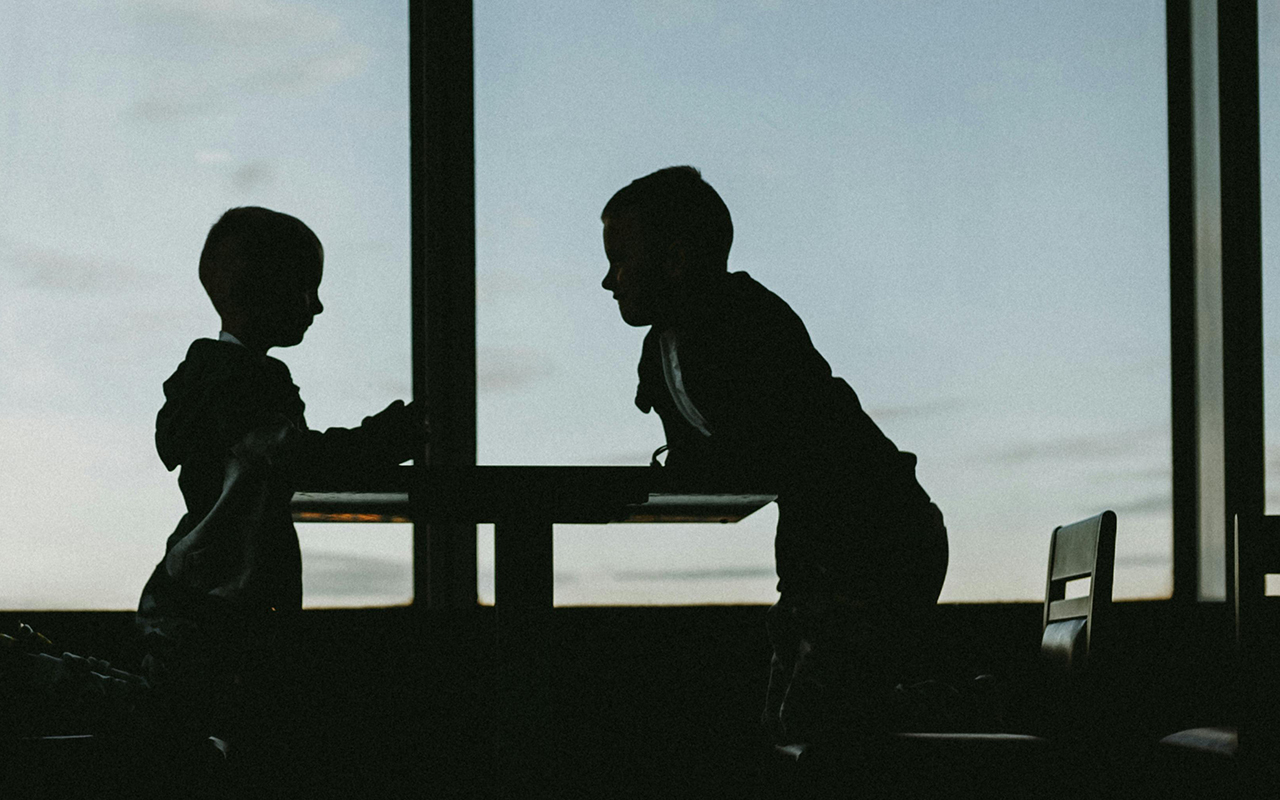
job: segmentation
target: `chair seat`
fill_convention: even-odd
[[[1173,800],[1211,798],[1275,796],[1273,792],[1252,793],[1244,791],[1241,785],[1242,771],[1237,755],[1238,739],[1236,728],[1222,726],[1189,729],[1176,732],[1160,739],[1151,754],[1150,767],[1147,771],[1151,797],[1169,798]]]
[[[1064,782],[1062,759],[1047,738],[1009,733],[901,733],[878,739],[870,747],[853,741],[782,745],[775,748],[779,760],[791,765],[803,797],[830,797],[854,791],[871,798],[950,798],[968,796],[995,798],[1049,798]]]
[[[6,741],[3,746],[4,751],[25,759],[45,760],[66,765],[102,758],[109,748],[107,740],[103,737],[91,734],[51,735],[25,737]]]
[[[96,746],[100,739],[92,734],[77,734],[73,735],[53,735],[26,737],[18,740],[20,747],[33,748],[60,748],[75,747],[86,748]]]
[[[1179,750],[1187,750],[1218,758],[1234,758],[1238,749],[1238,736],[1236,728],[1226,727],[1201,727],[1176,732],[1161,739],[1158,744],[1163,748],[1175,748]]]
[[[1049,739],[1027,734],[1003,733],[981,733],[967,732],[945,733],[911,732],[895,734],[893,738],[897,740],[906,740],[924,745],[936,743],[940,746],[952,745],[961,746],[968,745],[986,747],[997,746],[1020,747],[1043,747],[1049,745]]]
[[[958,756],[981,753],[988,756],[1003,752],[1024,753],[1048,749],[1051,745],[1048,739],[1031,735],[1008,733],[973,733],[912,732],[894,734],[881,742],[882,746],[895,753],[922,755],[930,752],[953,753]],[[838,745],[833,748],[813,745],[806,743],[794,743],[775,746],[775,752],[782,758],[797,762],[814,758],[816,754],[828,749],[840,749]]]

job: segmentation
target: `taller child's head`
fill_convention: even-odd
[[[710,279],[727,271],[727,260],[733,237],[733,226],[728,208],[714,188],[703,180],[699,171],[691,166],[672,166],[642,177],[615,193],[602,212],[604,246],[610,267],[601,285],[613,294],[625,322],[636,327],[666,321],[682,300]]]
[[[264,353],[271,347],[287,347],[300,343],[314,317],[324,310],[317,294],[323,271],[323,247],[314,232],[296,217],[260,207],[236,207],[225,212],[208,233],[199,262],[200,280],[222,320],[223,330],[234,335],[249,348]]]

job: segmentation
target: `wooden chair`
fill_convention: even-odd
[[[1111,606],[1115,555],[1116,515],[1109,510],[1097,516],[1055,529],[1051,538],[1046,584],[1041,647],[1041,657],[1067,673],[1075,673],[1085,669],[1094,650],[1095,629],[1100,621],[1104,624]],[[1068,586],[1083,581],[1089,581],[1088,592],[1067,597]]]
[[[1080,740],[1092,727],[1080,719],[1056,719],[1053,736],[1010,733],[909,732],[889,735],[868,755],[866,741],[784,745],[777,748],[778,755],[795,766],[791,778],[797,793],[824,797],[851,790],[872,796],[935,797],[1087,797],[1100,778],[1092,768],[1093,752],[1100,748]],[[1115,512],[1105,511],[1099,515],[1054,529],[1050,541],[1040,654],[1064,701],[1077,697],[1088,689],[1086,677],[1096,666],[1099,634],[1104,628],[1112,593],[1116,524]],[[1088,590],[1067,596],[1069,589],[1088,579]],[[1070,718],[1074,709],[1062,708],[1062,713]]]

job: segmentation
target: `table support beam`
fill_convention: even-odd
[[[553,676],[551,660],[554,654],[553,585],[553,525],[551,521],[523,520],[495,523],[495,600],[498,664],[496,739],[497,753],[497,778],[502,796],[542,796],[554,786],[557,738],[551,689]]]

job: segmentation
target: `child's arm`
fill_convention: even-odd
[[[355,428],[330,428],[322,432],[303,427],[293,429],[283,444],[277,460],[298,478],[321,477],[331,478],[378,468],[391,467],[423,454],[427,438],[427,426],[423,410],[415,401],[407,405],[398,399],[379,413],[365,418],[360,426]]]
[[[229,449],[236,457],[248,463],[273,466],[296,485],[313,481],[326,484],[341,483],[345,477],[365,477],[369,471],[390,468],[424,452],[427,436],[427,426],[419,404],[396,401],[380,412],[367,418],[356,428],[330,428],[322,432],[313,430],[282,414],[277,414],[247,433]]]

